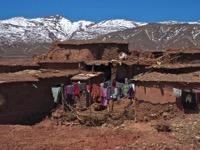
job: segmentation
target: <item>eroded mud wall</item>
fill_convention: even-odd
[[[24,70],[29,69],[40,69],[40,66],[35,65],[37,66],[22,66],[18,65],[14,66],[10,66],[0,65],[0,73],[2,73],[15,72]]]
[[[87,60],[104,59],[108,60],[117,58],[119,53],[123,51],[124,52],[128,53],[128,45],[126,44],[111,44],[113,43],[107,44],[89,44],[79,45],[59,44],[52,49],[47,55],[43,56],[43,59],[48,60]]]
[[[61,83],[65,83],[69,82],[69,80],[63,77],[61,78],[52,78],[40,80],[39,82],[24,82],[0,84],[0,124],[32,124],[37,122],[49,113],[54,106],[55,105],[53,101],[53,99],[51,91],[51,86],[56,85]]]
[[[169,87],[163,86],[154,86],[150,85],[148,86],[136,86],[136,97],[137,99],[142,101],[147,102],[154,104],[161,104],[174,103],[176,102],[176,98],[177,97],[173,96],[173,89]]]
[[[50,63],[48,62],[43,62],[38,64],[42,67],[40,68],[47,69],[59,69],[57,70],[62,69],[80,69],[78,68],[85,65],[81,62],[65,62],[67,63],[63,62],[62,63],[60,62],[56,63],[55,61],[55,63],[51,62]]]
[[[200,53],[174,53],[176,54],[172,54],[170,55],[172,59],[171,58],[171,62],[176,63],[187,63],[185,64],[189,63],[191,64],[196,63],[200,63]]]

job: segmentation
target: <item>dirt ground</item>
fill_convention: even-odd
[[[56,126],[51,120],[47,119],[38,124],[32,126],[12,125],[0,125],[0,141],[1,149],[23,150],[24,149],[52,149],[81,150],[100,150],[104,149],[107,150],[111,149],[122,150],[149,149],[147,150],[161,149],[165,150],[174,149],[186,150],[191,149],[199,149],[200,135],[199,129],[200,117],[198,114],[192,114],[170,120],[167,122],[171,125],[172,131],[170,132],[158,132],[153,126],[158,122],[139,123],[135,123],[132,121],[126,121],[121,125],[116,127],[103,125],[99,127],[72,126],[68,125],[60,125]]]

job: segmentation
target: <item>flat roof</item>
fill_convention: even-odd
[[[38,62],[35,62],[31,59],[27,59],[13,58],[14,59],[6,58],[0,58],[0,66],[40,66],[36,63]]]
[[[35,82],[40,80],[41,79],[56,77],[69,77],[77,74],[80,72],[77,70],[56,70],[43,69],[39,70],[27,70],[11,73],[0,73],[0,84],[2,83],[19,82]]]
[[[85,64],[88,65],[109,65],[110,62],[111,64],[111,61],[105,60],[93,60],[91,61],[85,61]]]
[[[185,54],[189,53],[193,53],[192,54],[196,53],[200,53],[200,48],[189,48],[191,49],[187,48],[189,49],[167,49],[166,52],[169,53],[187,53]]]
[[[200,71],[196,71],[196,72],[180,74],[168,74],[156,72],[151,72],[143,74],[141,74],[132,79],[132,81],[149,82],[173,82],[178,83],[176,82],[185,83],[200,83]]]
[[[38,64],[42,64],[46,63],[53,64],[54,63],[59,64],[63,64],[63,63],[67,64],[76,63],[81,63],[85,61],[81,60],[41,60],[43,61],[38,61]]]
[[[96,77],[103,74],[102,72],[97,72],[91,73],[93,72],[89,72],[85,73],[81,73],[76,75],[71,78],[72,81],[83,80],[81,81],[85,80],[88,80],[92,78]]]
[[[148,53],[200,53],[200,48],[185,48],[169,49],[144,49],[146,50],[140,49],[136,49],[133,47],[132,46],[131,42],[129,45],[129,51],[132,52]]]
[[[116,40],[108,40],[104,41],[96,40],[68,40],[60,42],[56,43],[59,45],[59,44],[64,45],[80,45],[95,44],[128,44],[126,45],[130,44],[126,41]]]
[[[192,64],[183,64],[177,63],[175,64],[168,64],[154,65],[153,65],[148,68],[162,69],[175,69],[190,68],[195,68],[200,67],[200,63]]]

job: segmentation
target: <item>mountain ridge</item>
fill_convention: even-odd
[[[140,38],[144,37],[143,41],[145,42],[139,41],[138,43],[138,39],[131,38],[133,35],[133,31],[140,30],[141,28],[145,28],[152,30],[157,34],[153,28],[156,28],[164,34],[158,26],[162,27],[164,31],[166,27],[161,26],[177,26],[181,25],[186,27],[187,25],[196,27],[197,29],[192,30],[192,32],[195,32],[197,37],[199,37],[199,32],[200,21],[194,22],[186,22],[168,21],[155,23],[151,23],[139,22],[122,19],[107,20],[95,23],[95,22],[88,21],[82,20],[73,22],[61,16],[57,15],[58,16],[52,16],[40,18],[27,19],[23,17],[17,17],[5,20],[0,20],[0,56],[4,57],[9,56],[18,56],[16,57],[25,56],[31,56],[42,53],[46,52],[48,49],[50,44],[55,41],[62,41],[70,39],[81,40],[93,39],[97,39],[100,37],[105,37],[104,39],[109,36],[114,39],[116,35],[119,36],[124,33],[119,40],[125,40],[132,41],[136,40],[135,44],[140,44],[139,48],[143,48],[146,41],[150,42],[145,39],[146,38],[150,37],[153,33],[149,31],[143,34],[146,36],[141,36]],[[171,34],[176,34],[177,30],[166,29],[166,32],[176,32]],[[155,41],[154,40],[153,44],[163,44]],[[155,46],[150,46],[150,48],[155,48]],[[180,28],[181,32],[184,31]],[[153,27],[149,29],[149,26]],[[154,39],[151,40],[151,44]],[[187,36],[192,36],[191,34]],[[150,33],[149,35],[146,33]],[[194,42],[193,40],[190,41]]]

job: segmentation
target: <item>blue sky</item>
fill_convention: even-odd
[[[189,21],[195,21],[200,20],[200,0],[2,0],[0,6],[0,20],[5,19],[17,16],[23,16],[27,18],[31,18],[47,16],[54,15],[61,15],[73,21],[82,20],[98,21],[110,19],[126,19],[139,21],[150,22],[162,21],[166,20]]]

